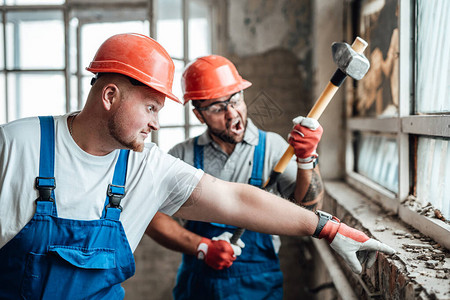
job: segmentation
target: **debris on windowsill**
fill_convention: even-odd
[[[450,220],[447,220],[442,214],[440,210],[433,207],[433,205],[429,202],[424,206],[419,202],[415,196],[411,195],[410,195],[401,203],[408,206],[413,210],[420,214],[430,218],[435,218],[440,220],[448,224],[450,224]]]
[[[367,198],[361,197],[345,184],[340,183],[328,182],[327,187],[327,192],[331,199],[329,206],[336,206],[335,210],[346,216],[345,221],[368,231],[372,236],[396,249],[397,253],[386,257],[388,265],[397,269],[398,278],[403,278],[412,285],[417,299],[429,299],[450,300],[450,291],[448,287],[450,276],[450,251],[412,226],[404,223],[399,219],[399,215],[393,211],[387,211],[380,207],[374,207],[367,209],[368,205],[373,204]],[[431,204],[425,205],[413,197],[409,197],[402,203],[413,211],[426,211],[435,221],[439,216],[435,215],[435,208]],[[380,274],[388,277],[387,272],[378,273],[372,269],[369,273],[374,283]],[[366,206],[366,210],[359,210],[363,202]],[[384,260],[380,268],[386,268]]]
[[[433,248],[432,245],[424,244],[419,244],[412,243],[408,244],[404,244],[402,245],[406,248],[426,248],[431,249]]]
[[[439,263],[439,261],[435,260],[429,260],[425,262],[426,267],[427,267],[431,269],[435,269],[435,267],[437,267]]]
[[[444,217],[439,209],[435,209],[434,211],[435,217],[445,222],[446,221],[445,217]]]
[[[385,225],[377,225],[374,230],[380,232],[382,232],[390,228],[383,226]]]
[[[394,233],[394,235],[401,236],[405,236],[407,233],[405,231],[401,230],[395,230]]]
[[[445,279],[446,279],[450,278],[446,272],[442,270],[439,270],[436,274],[436,278]]]
[[[415,278],[419,276],[420,276],[422,275],[418,272],[410,272],[406,275],[411,278]]]

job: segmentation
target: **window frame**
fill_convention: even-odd
[[[346,139],[346,182],[389,211],[398,214],[401,220],[429,236],[450,250],[450,242],[448,238],[450,234],[450,226],[441,220],[424,216],[411,209],[404,201],[413,195],[415,170],[411,165],[410,155],[414,155],[413,141],[420,136],[429,137],[441,137],[450,138],[450,114],[434,114],[414,115],[416,61],[415,60],[417,7],[417,0],[398,0],[399,6],[399,47],[400,51],[399,62],[399,102],[398,115],[393,117],[368,117],[360,118],[347,116]],[[395,133],[398,146],[398,190],[395,194],[371,180],[355,172],[355,156],[353,148],[353,135],[355,131],[386,133]],[[349,80],[346,84],[346,90],[350,93],[347,98],[353,98],[354,82]]]
[[[182,6],[183,30],[183,57],[171,57],[175,61],[182,62],[185,67],[190,61],[189,45],[190,41],[189,34],[189,23],[190,11],[189,6],[190,2],[201,2],[208,5],[209,15],[211,23],[210,39],[211,43],[211,52],[215,54],[215,38],[213,22],[215,13],[217,13],[217,9],[214,2],[202,0],[181,0]],[[191,117],[190,112],[193,108],[191,104],[189,103],[183,106],[184,114],[184,125],[161,125],[161,129],[180,128],[184,128],[184,139],[188,139],[190,136],[190,129],[194,127],[206,127],[202,124],[191,124]],[[152,0],[153,4],[153,9],[155,17],[153,21],[151,34],[157,39],[157,21],[158,19],[156,6],[157,4],[157,0]],[[151,136],[151,141],[157,145],[159,142],[159,131],[154,131]],[[183,103],[182,95],[180,99]]]
[[[4,103],[1,108],[5,108],[4,121],[9,122],[17,118],[9,113],[11,107],[17,102],[8,95],[8,73],[48,73],[61,72],[64,77],[65,89],[64,100],[65,113],[82,108],[84,102],[83,95],[83,87],[86,75],[82,73],[83,68],[80,55],[81,47],[81,26],[92,23],[91,22],[78,24],[74,32],[70,23],[73,17],[73,13],[79,11],[90,11],[97,8],[107,11],[119,8],[141,9],[145,12],[146,20],[149,25],[149,32],[151,37],[157,40],[157,0],[111,1],[75,1],[66,0],[63,4],[9,5],[0,4],[1,21],[3,25],[3,57],[4,65],[0,72],[3,76],[2,80],[5,85],[4,96]],[[7,56],[8,50],[6,44],[6,36],[7,13],[19,11],[52,11],[61,11],[63,16],[64,35],[64,67],[59,69],[32,69],[20,68],[8,69],[7,62]],[[182,62],[184,66],[189,63],[189,6],[191,2],[198,2],[207,5],[209,22],[211,22],[210,41],[211,52],[214,53],[216,45],[214,27],[212,23],[216,18],[218,4],[214,1],[198,0],[180,0],[182,7],[183,29],[183,57],[171,57],[175,61]],[[190,124],[192,117],[190,113],[191,105],[185,105],[183,109],[184,119],[183,125],[169,125],[161,126],[162,129],[171,128],[183,128],[185,138],[188,138],[192,127],[205,126],[200,124]],[[151,134],[151,141],[158,144],[158,130]],[[74,43],[77,50],[75,57],[71,56],[70,50]],[[95,15],[93,14],[92,24],[95,23]],[[138,17],[136,21],[143,21]],[[75,84],[72,80],[76,80]]]

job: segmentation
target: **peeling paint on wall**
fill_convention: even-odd
[[[230,40],[228,52],[241,56],[252,55],[265,52],[271,49],[280,47],[288,49],[294,52],[299,59],[305,59],[312,46],[312,7],[311,0],[284,0],[280,1],[268,0],[231,0],[229,3],[229,32]]]
[[[281,45],[283,37],[287,34],[288,27],[283,15],[279,13],[282,8],[282,1],[253,0],[243,1],[235,1],[230,1],[229,12],[229,34],[230,38],[229,51],[239,56],[246,56],[258,53],[262,53],[270,49]]]
[[[313,83],[312,69],[313,45],[312,38],[313,40],[313,6],[311,0],[230,0],[228,8],[228,31],[229,41],[227,49],[228,56],[242,58],[249,57],[256,57],[275,50],[280,50],[290,52],[292,56],[296,57],[295,67],[296,67],[299,75],[298,80],[298,84],[307,96],[305,98],[309,100]],[[270,72],[270,66],[266,66],[265,72]],[[286,68],[281,65],[281,69]]]

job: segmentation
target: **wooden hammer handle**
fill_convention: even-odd
[[[339,87],[334,85],[329,81],[326,87],[319,97],[311,110],[307,116],[308,117],[318,120],[329,103],[334,95],[337,91]],[[273,171],[279,173],[283,173],[287,166],[291,158],[294,154],[294,150],[292,146],[289,145],[288,149],[287,149],[274,168]],[[359,37],[357,37],[354,41],[352,45],[352,49],[361,54],[369,44]],[[270,177],[266,182],[263,187],[267,186],[270,180]]]

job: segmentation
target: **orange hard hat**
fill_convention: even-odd
[[[161,45],[151,38],[147,36],[135,33],[128,33],[126,34],[117,34],[107,39],[99,48],[87,70],[95,74],[100,73],[119,73],[130,77],[156,90],[172,100],[182,103],[172,92],[172,87],[175,67],[173,62],[166,50]]]
[[[249,81],[245,80],[241,77],[233,64],[227,58],[217,55],[211,55],[207,56],[201,57],[190,63],[185,69],[182,76],[181,82],[185,103],[186,103],[190,100],[199,100],[214,99],[238,92],[251,86],[252,85]]]

